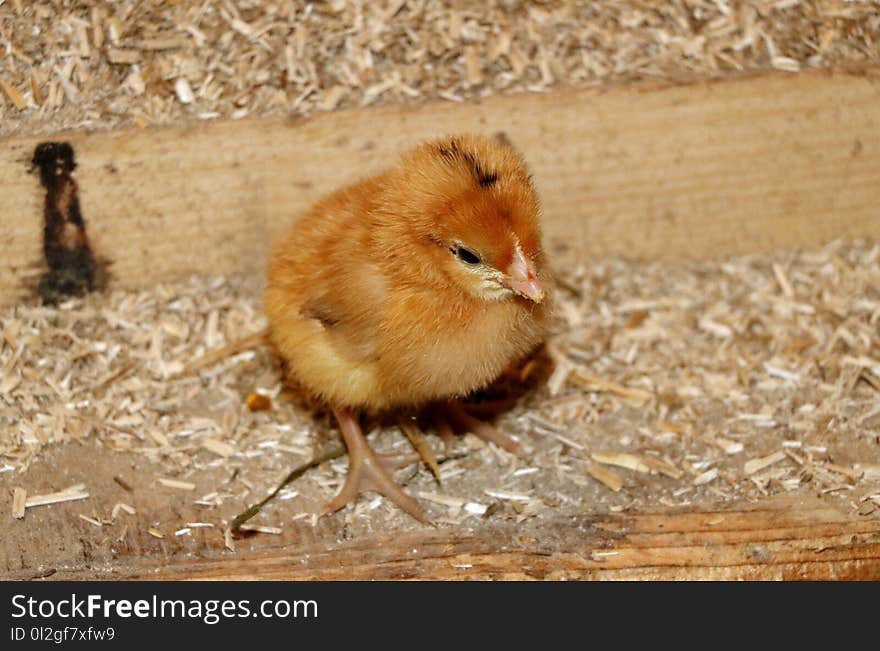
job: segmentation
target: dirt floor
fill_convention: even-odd
[[[880,492],[880,243],[834,243],[820,250],[778,253],[680,265],[601,260],[560,274],[557,318],[547,348],[472,401],[479,410],[502,398],[516,399],[494,422],[527,450],[519,458],[466,434],[448,450],[432,431],[428,438],[441,461],[441,486],[420,463],[398,471],[398,478],[428,509],[436,527],[465,533],[492,523],[523,523],[539,532],[542,521],[563,516],[654,511],[667,508],[766,503],[785,495],[819,502],[855,517],[876,516]],[[314,513],[334,495],[346,473],[345,456],[323,463],[289,484],[250,521],[253,537],[236,541],[226,532],[233,517],[268,494],[292,470],[339,443],[329,417],[284,387],[277,359],[267,347],[241,352],[187,377],[175,377],[184,365],[210,350],[262,328],[260,278],[193,278],[140,291],[116,291],[68,301],[55,309],[26,303],[0,311],[0,515],[8,522],[0,552],[0,573],[22,578],[87,565],[98,574],[112,571],[117,558],[155,553],[199,555],[209,548],[237,554],[267,539],[332,544],[380,533],[400,534],[426,529],[380,497],[366,496],[337,514],[319,519]],[[392,423],[377,424],[372,443],[382,452],[413,453],[410,443]]]

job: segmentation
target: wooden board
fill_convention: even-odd
[[[547,243],[556,264],[575,264],[586,256],[624,255],[629,257],[686,259],[819,244],[840,236],[880,236],[880,74],[876,67],[857,71],[782,73],[672,86],[655,84],[498,97],[475,103],[435,103],[417,107],[367,109],[324,114],[306,120],[260,119],[101,133],[61,134],[76,147],[83,211],[98,252],[114,261],[111,270],[116,286],[139,286],[189,273],[263,272],[269,240],[322,193],[389,164],[400,150],[422,139],[453,131],[505,132],[528,158],[544,201]],[[41,270],[41,190],[36,176],[26,171],[35,145],[47,138],[8,138],[0,149],[0,240],[4,253],[0,268],[0,304],[21,299],[26,279]]]
[[[101,579],[356,580],[399,579],[461,580],[575,580],[779,580],[880,580],[880,511],[859,517],[836,500],[808,488],[748,504],[699,504],[689,510],[661,509],[652,512],[607,514],[600,502],[586,512],[529,520],[470,519],[468,525],[420,527],[405,519],[399,530],[350,534],[344,515],[320,518],[314,527],[308,519],[293,521],[289,502],[275,500],[269,522],[284,524],[281,535],[258,534],[236,541],[235,553],[226,549],[220,527],[193,529],[192,535],[174,536],[172,522],[229,519],[242,507],[233,504],[207,512],[192,503],[192,495],[155,485],[154,478],[161,468],[139,455],[115,452],[86,444],[55,447],[27,476],[30,487],[60,487],[57,469],[63,467],[63,483],[86,481],[92,493],[89,500],[28,509],[23,520],[7,519],[0,543],[0,578],[71,580]],[[138,511],[99,528],[77,516],[84,513],[109,514],[115,502],[130,502]],[[12,486],[22,482],[7,475],[0,478],[0,515],[9,519]],[[130,493],[112,479],[124,476]],[[147,533],[150,527],[163,532],[161,540]],[[218,476],[230,474],[218,467]]]

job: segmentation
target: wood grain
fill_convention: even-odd
[[[654,84],[497,97],[474,103],[444,103],[335,112],[303,120],[273,118],[98,133],[58,134],[75,145],[83,211],[97,252],[112,259],[113,284],[129,288],[193,273],[263,272],[269,242],[315,199],[335,187],[388,165],[405,146],[450,131],[505,132],[530,162],[544,202],[546,239],[556,265],[573,265],[593,256],[621,255],[646,259],[689,259],[789,247],[817,245],[840,236],[880,236],[880,74],[877,67],[855,71],[784,73],[669,86]],[[27,168],[34,146],[47,138],[8,138],[0,149],[0,192],[5,204],[0,216],[0,305],[23,298],[28,281],[41,270],[41,187]]]
[[[139,554],[119,557],[103,571],[90,563],[58,569],[52,579],[246,580],[734,580],[880,580],[880,519],[848,519],[832,509],[801,505],[797,509],[772,508],[623,515],[589,515],[560,518],[538,524],[488,523],[471,530],[451,529],[369,537],[345,543],[272,544],[234,554],[213,549],[197,554],[154,554],[145,549]]]
[[[28,510],[23,521],[11,518],[12,486],[22,479],[0,477],[0,511],[7,519],[0,543],[0,579],[109,580],[501,580],[606,580],[847,579],[880,580],[880,518],[877,511],[866,517],[852,514],[844,502],[817,497],[808,487],[752,504],[701,503],[688,510],[660,509],[649,512],[613,514],[589,511],[515,522],[507,518],[469,519],[460,525],[420,526],[408,521],[400,529],[350,535],[344,515],[322,517],[314,526],[306,520],[293,520],[298,513],[289,501],[275,501],[269,523],[283,525],[281,535],[254,535],[236,540],[234,553],[225,548],[221,522],[229,520],[243,508],[236,501],[208,511],[192,502],[192,497],[219,485],[229,472],[218,466],[213,477],[201,477],[199,489],[182,499],[181,492],[156,484],[162,466],[137,454],[116,452],[85,444],[54,447],[28,476],[35,491],[57,484],[58,468],[64,469],[65,482],[87,481],[93,497],[87,502],[71,502]],[[106,517],[118,501],[135,505],[136,515],[123,514],[114,522],[98,528],[77,516],[82,513]],[[191,535],[175,536],[173,532],[185,522],[206,521],[217,523],[213,528],[193,528]],[[112,479],[125,476],[127,490]],[[152,537],[149,528],[161,531],[165,538]]]

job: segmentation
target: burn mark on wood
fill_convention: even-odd
[[[73,147],[66,142],[46,142],[36,146],[31,163],[31,170],[39,170],[41,183],[45,188],[43,248],[44,256],[49,269],[39,280],[38,293],[45,304],[54,304],[65,297],[82,295],[95,289],[97,282],[97,266],[89,241],[79,203],[77,185],[72,175],[76,165]]]
[[[467,164],[480,187],[485,188],[493,186],[498,180],[498,173],[485,170],[480,162],[473,153],[462,151],[457,139],[451,139],[448,143],[440,145],[438,149],[440,156],[450,163],[463,162]]]

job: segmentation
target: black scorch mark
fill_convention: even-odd
[[[96,288],[96,263],[89,242],[80,208],[76,183],[71,174],[76,167],[73,147],[68,143],[48,142],[37,145],[32,160],[32,170],[39,170],[41,182],[45,189],[43,253],[49,270],[39,278],[38,293],[45,304],[54,304],[65,297],[82,295]]]

